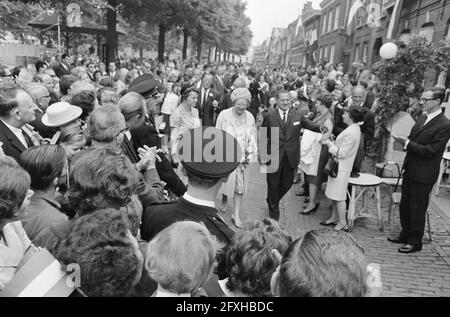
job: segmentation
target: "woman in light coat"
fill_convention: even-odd
[[[250,103],[251,99],[251,95],[248,89],[244,88],[236,88],[230,96],[234,107],[222,111],[217,119],[216,128],[226,131],[237,139],[240,145],[242,153],[242,158],[241,163],[235,171],[230,176],[227,183],[223,185],[220,192],[222,193],[222,206],[219,208],[224,212],[227,208],[227,198],[233,196],[235,201],[234,212],[232,219],[236,227],[242,227],[242,223],[240,217],[240,208],[244,194],[247,192],[249,172],[248,166],[250,162],[256,162],[257,144],[257,133],[255,120],[252,114],[246,110]]]
[[[339,164],[338,173],[336,178],[329,177],[325,194],[328,198],[332,200],[333,210],[330,219],[320,224],[327,226],[335,225],[336,230],[348,231],[348,227],[346,221],[346,204],[347,190],[354,161],[356,157],[361,137],[361,132],[359,123],[363,121],[364,115],[360,107],[353,106],[345,110],[343,117],[344,123],[348,124],[348,128],[339,135],[335,142],[328,140],[324,143],[329,147],[329,151],[337,160]]]

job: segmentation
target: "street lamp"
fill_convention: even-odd
[[[387,43],[385,43],[380,49],[380,57],[386,60],[389,60],[395,58],[397,54],[398,50],[398,48],[396,44],[391,42]]]

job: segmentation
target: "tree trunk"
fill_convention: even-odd
[[[218,61],[221,62],[221,50],[219,47],[218,52],[217,56],[218,54]]]
[[[144,54],[144,49],[143,48],[139,48],[139,50],[140,58],[143,59],[143,54],[144,56],[143,52]]]
[[[183,37],[184,35],[183,41],[183,45],[182,58],[184,61],[187,60],[187,56],[188,42],[188,37],[189,35],[188,30],[189,29],[185,28],[183,30]]]
[[[199,63],[201,63],[202,51],[202,46],[203,42],[201,38],[201,34],[199,37],[197,48],[197,58]]]
[[[158,59],[160,63],[164,63],[164,59],[165,43],[165,35],[167,30],[166,25],[162,24],[159,25],[159,30],[158,49]]]
[[[232,57],[232,62],[235,63],[235,54],[233,54]]]
[[[115,62],[115,51],[117,46],[116,27],[117,19],[117,15],[116,10],[111,8],[116,8],[116,0],[108,0],[107,15],[107,23],[106,46],[106,65],[108,65],[112,62]]]
[[[213,47],[209,46],[208,57],[208,62],[210,65],[211,62],[211,58],[212,48]]]

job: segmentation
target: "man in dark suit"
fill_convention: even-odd
[[[227,92],[227,90],[224,83],[224,75],[226,70],[226,66],[225,65],[221,65],[217,67],[216,72],[214,76],[213,83],[213,87],[215,91],[219,94],[220,98],[219,106],[222,106],[223,99],[225,95]]]
[[[124,150],[127,155],[132,161],[136,161],[137,150],[145,146],[152,147],[156,147],[161,150],[161,136],[158,128],[157,128],[154,115],[158,113],[159,109],[160,95],[159,89],[161,89],[158,82],[151,77],[151,75],[146,74],[133,81],[129,87],[129,91],[138,93],[146,100],[148,111],[143,123],[135,127],[130,127],[130,133],[125,137]],[[156,168],[161,179],[166,183],[169,190],[177,197],[182,196],[186,191],[186,187],[183,182],[174,171],[168,159],[163,153],[158,153],[159,159],[156,163]]]
[[[361,127],[362,136],[360,141],[360,145],[358,151],[353,167],[352,176],[356,177],[360,172],[362,164],[366,156],[367,151],[371,141],[374,139],[375,133],[375,114],[367,108],[366,103],[366,89],[362,86],[356,86],[352,92],[352,97],[350,106],[356,106],[361,107],[364,113],[364,118],[363,123]]]
[[[214,127],[217,115],[220,110],[219,107],[220,96],[212,87],[214,78],[212,74],[205,73],[203,76],[200,88],[200,92],[199,99],[197,106],[199,112],[199,116],[202,121],[202,126],[207,127]]]
[[[402,199],[400,205],[400,215],[402,230],[398,238],[389,238],[389,242],[404,244],[398,251],[406,254],[421,251],[422,247],[422,241],[425,225],[426,214],[432,189],[438,178],[442,158],[448,141],[450,137],[450,122],[445,116],[441,109],[441,105],[444,98],[444,94],[442,90],[431,88],[423,93],[421,99],[423,114],[417,121],[412,130],[408,139],[398,136],[393,136],[395,140],[405,147],[403,148],[407,153],[404,163],[403,168]]]
[[[231,243],[234,232],[221,217],[215,207],[215,199],[222,184],[227,181],[230,174],[238,167],[241,157],[241,151],[236,139],[224,131],[213,128],[202,127],[194,130],[190,130],[183,134],[179,146],[180,159],[188,179],[188,189],[184,196],[175,202],[163,204],[153,204],[144,207],[141,229],[141,235],[144,240],[149,241],[161,231],[176,222],[189,220],[203,223],[218,240],[227,246]],[[223,140],[224,151],[215,151],[222,153],[222,157],[213,157],[213,153],[204,153],[204,149],[214,140]],[[202,153],[200,161],[196,161],[198,153]],[[218,272],[221,278],[225,277],[222,272]]]
[[[69,55],[65,54],[63,54],[61,60],[61,61],[54,69],[55,72],[57,77],[60,78],[65,75],[69,75],[71,74],[71,70],[70,66],[71,62],[71,58]]]
[[[300,158],[300,133],[302,128],[317,132],[321,132],[321,127],[302,116],[295,110],[290,108],[290,99],[289,92],[285,91],[279,91],[278,98],[277,109],[272,109],[264,115],[264,120],[260,132],[260,159],[263,164],[269,164],[267,167],[267,178],[268,190],[267,201],[271,218],[278,220],[280,215],[279,202],[292,186],[294,180],[295,170],[298,167]],[[279,136],[275,137],[277,131]]]
[[[5,155],[13,157],[18,161],[22,152],[23,152],[30,147],[34,146],[32,139],[22,128],[27,124],[33,122],[35,119],[35,106],[30,95],[20,88],[2,88],[0,91],[0,142],[3,143],[2,147]]]

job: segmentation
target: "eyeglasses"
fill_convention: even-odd
[[[47,96],[42,96],[38,98],[39,100],[42,99],[47,98],[51,98],[51,96],[49,95],[45,95]]]
[[[127,124],[126,127],[120,131],[119,132],[115,137],[118,137],[120,134],[125,133],[129,130],[129,126]]]

